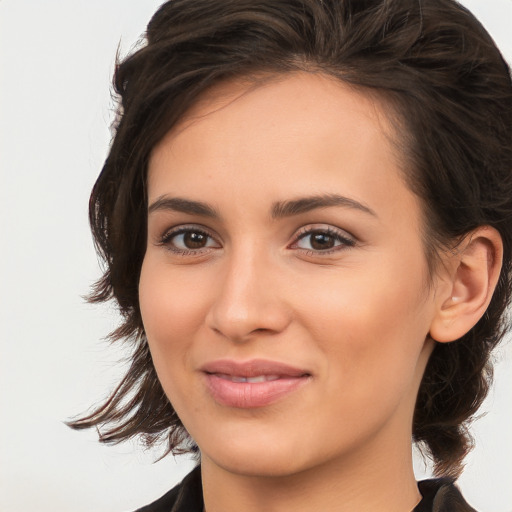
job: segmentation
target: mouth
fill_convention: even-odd
[[[296,391],[310,381],[311,373],[305,370],[287,365],[279,362],[264,360],[253,360],[245,362],[240,362],[229,360],[219,360],[204,365],[201,369],[205,377],[207,391],[218,404],[230,407],[244,409],[264,407],[284,398]]]
[[[278,375],[261,375],[253,377],[248,377],[240,376],[225,374],[210,374],[213,375],[217,375],[217,377],[228,380],[232,382],[243,383],[258,383],[272,381],[277,380],[282,377]]]

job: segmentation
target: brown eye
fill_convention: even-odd
[[[183,234],[183,243],[187,249],[199,249],[205,247],[207,243],[209,238],[206,234],[199,232],[190,231]]]
[[[311,229],[302,233],[293,247],[317,253],[328,253],[332,251],[342,250],[349,247],[353,247],[356,243],[354,239],[349,237],[344,231],[339,231],[332,228],[328,228],[324,229]]]
[[[160,244],[165,246],[173,252],[187,254],[192,253],[196,251],[200,252],[202,249],[219,248],[220,246],[214,238],[207,233],[193,227],[189,228],[184,227],[167,233],[161,239]]]
[[[314,232],[309,235],[310,237],[310,244],[312,249],[317,250],[324,250],[333,248],[336,244],[336,239],[331,235],[326,233],[320,232]]]

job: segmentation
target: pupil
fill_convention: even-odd
[[[312,235],[311,242],[311,246],[315,249],[319,250],[332,248],[334,245],[334,240],[332,236],[324,233],[316,233]]]
[[[184,234],[184,244],[190,249],[195,249],[204,247],[206,244],[206,238],[207,238],[204,234],[195,232],[188,232]]]

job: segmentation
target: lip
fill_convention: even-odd
[[[244,409],[264,407],[273,403],[283,398],[297,390],[310,380],[311,374],[307,370],[291,366],[281,362],[259,359],[242,362],[231,360],[219,360],[207,363],[201,369],[205,377],[206,387],[216,402],[226,406]],[[254,381],[246,381],[246,379],[254,379]]]

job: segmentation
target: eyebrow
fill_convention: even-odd
[[[214,218],[218,218],[220,217],[215,208],[206,203],[175,197],[161,196],[154,201],[148,208],[148,213],[151,213],[155,211],[170,210],[193,215],[197,215]]]
[[[316,209],[334,207],[341,207],[355,209],[371,215],[377,217],[376,213],[371,209],[365,205],[353,199],[335,194],[324,194],[305,197],[292,200],[276,202],[272,205],[271,212],[271,218],[276,219],[288,217],[305,213]],[[198,215],[213,218],[220,218],[219,214],[215,208],[207,203],[176,197],[161,196],[154,201],[148,208],[148,214],[156,211],[169,210],[194,215]]]
[[[354,209],[358,210],[371,215],[377,217],[376,213],[367,206],[353,199],[343,196],[335,194],[325,194],[306,197],[288,201],[278,202],[273,205],[271,214],[273,219],[281,218],[305,213],[315,209],[333,207],[337,206]]]

